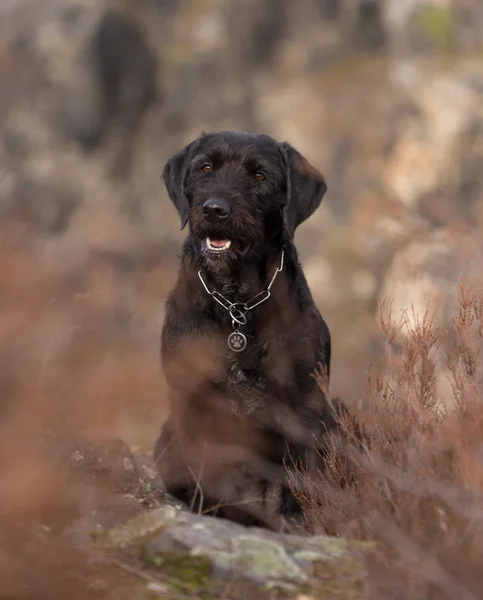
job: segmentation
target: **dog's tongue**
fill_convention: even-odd
[[[229,240],[217,239],[210,239],[210,242],[213,247],[218,248],[223,248],[227,245],[228,241]]]

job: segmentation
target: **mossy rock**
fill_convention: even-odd
[[[186,591],[192,592],[204,588],[208,585],[213,569],[213,565],[211,560],[204,556],[193,556],[189,554],[181,552],[164,552],[147,558],[149,566],[153,566],[162,571],[164,575],[174,582],[179,582],[179,587]]]
[[[279,543],[254,536],[247,535],[233,538],[231,552],[226,552],[200,547],[195,548],[190,551],[195,556],[208,556],[222,573],[243,576],[262,583],[275,580],[306,581],[307,577],[302,568],[287,553],[283,545]]]
[[[178,512],[174,507],[168,506],[164,506],[157,509],[146,512],[133,519],[126,524],[114,527],[107,531],[95,534],[100,541],[121,549],[133,547],[137,543],[145,539],[150,535],[160,531],[165,527],[176,524],[179,520]]]
[[[362,581],[365,575],[364,555],[375,548],[372,544],[322,536],[306,537],[280,534],[255,528],[246,528],[228,521],[186,513],[170,506],[164,506],[141,515],[121,526],[116,527],[104,533],[99,542],[139,570],[160,581],[176,594],[206,598],[241,598],[253,595],[258,598],[292,598],[305,592],[315,599],[329,597],[354,600],[361,595]]]

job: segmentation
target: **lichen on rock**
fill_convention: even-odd
[[[232,552],[223,552],[200,547],[192,549],[191,554],[198,556],[202,555],[210,557],[213,561],[214,565],[218,567],[218,571],[227,574],[244,576],[256,581],[266,582],[273,579],[286,580],[298,580],[303,581],[307,580],[307,576],[300,567],[287,553],[283,544],[257,537],[252,534],[235,538],[232,543]]]
[[[109,530],[104,539],[110,548],[124,556],[126,560],[137,562],[155,576],[188,593],[214,589],[229,582],[239,591],[245,586],[255,586],[261,594],[273,590],[293,597],[293,593],[311,592],[313,598],[324,597],[326,593],[342,598],[358,598],[364,571],[363,555],[373,549],[373,544],[323,536],[304,537],[296,535],[281,534],[253,527],[247,528],[225,520],[188,513],[169,506],[165,506],[138,516],[124,525]]]
[[[156,532],[176,522],[176,508],[169,506],[164,506],[154,510],[143,513],[124,525],[113,527],[107,534],[107,541],[113,544],[115,547],[122,548],[135,544],[147,536]]]

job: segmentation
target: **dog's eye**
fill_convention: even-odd
[[[212,166],[208,164],[204,164],[201,168],[202,172],[203,172],[206,174],[208,174],[212,172],[213,170]]]
[[[264,181],[265,179],[265,177],[263,173],[259,172],[258,171],[255,175],[255,179],[258,181]]]

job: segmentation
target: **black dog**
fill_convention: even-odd
[[[329,376],[331,348],[329,330],[313,301],[293,243],[295,229],[317,209],[327,188],[323,177],[288,143],[279,143],[265,135],[223,132],[202,135],[172,158],[162,173],[170,196],[181,217],[182,228],[189,224],[190,233],[184,244],[181,267],[175,288],[168,301],[162,335],[162,359],[166,377],[172,391],[171,413],[156,444],[155,459],[168,491],[197,510],[214,513],[242,523],[275,526],[268,518],[257,516],[255,507],[241,498],[253,486],[262,505],[271,484],[279,491],[278,512],[288,519],[300,513],[300,507],[290,489],[286,468],[300,463],[307,469],[316,453],[313,449],[337,424],[337,418],[313,375],[320,366]]]

